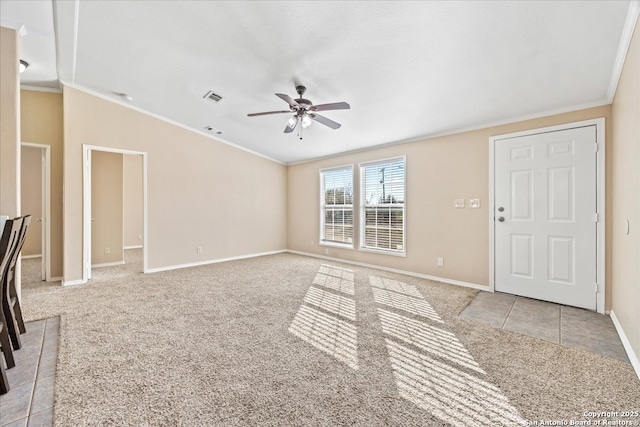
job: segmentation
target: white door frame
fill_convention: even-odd
[[[143,170],[143,273],[148,273],[148,261],[147,257],[148,251],[147,207],[147,153],[145,152],[121,149],[83,144],[83,265],[83,274],[82,283],[86,283],[91,278],[91,199],[92,195],[91,184],[91,151],[99,151],[131,155],[141,155],[143,164],[142,166]]]
[[[21,147],[28,147],[40,149],[42,154],[42,160],[41,164],[42,172],[42,204],[44,211],[44,223],[42,229],[42,279],[48,282],[51,281],[51,267],[50,263],[51,245],[51,182],[51,149],[50,145],[25,142],[21,142]],[[34,217],[32,220],[36,220]]]
[[[597,181],[597,187],[596,191],[598,220],[596,226],[596,255],[597,287],[596,309],[598,313],[605,314],[605,205],[605,117],[594,119],[513,133],[493,136],[489,138],[489,256],[489,292],[495,292],[495,220],[494,216],[495,210],[495,184],[494,180],[495,172],[495,141],[506,139],[532,135],[594,125],[596,126],[596,140],[598,149],[596,155]]]

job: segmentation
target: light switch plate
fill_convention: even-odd
[[[470,208],[479,208],[480,206],[480,199],[471,199],[470,198],[469,203]]]
[[[454,202],[454,207],[457,208],[464,208],[465,206],[465,200],[463,199],[455,199]]]

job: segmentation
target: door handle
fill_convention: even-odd
[[[499,223],[500,222],[504,222],[505,218],[501,216],[501,217],[498,218]]]
[[[503,212],[504,211],[504,207],[499,207],[498,210],[499,212]]]
[[[36,222],[43,222],[44,221],[43,218],[40,218],[36,219]]]

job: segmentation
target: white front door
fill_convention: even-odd
[[[594,310],[596,309],[596,269],[597,177],[596,154],[597,150],[596,125],[512,138],[495,140],[494,210],[495,222],[495,290],[499,291]]]

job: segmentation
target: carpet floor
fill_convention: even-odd
[[[458,318],[459,314],[476,294],[474,290],[396,274],[290,254],[282,254],[146,275],[134,273],[73,287],[29,287],[23,290],[23,310],[27,321],[61,315],[60,342],[55,389],[55,426],[434,426],[525,425],[527,420],[591,420],[584,411],[631,411],[640,409],[640,383],[630,364]]]

